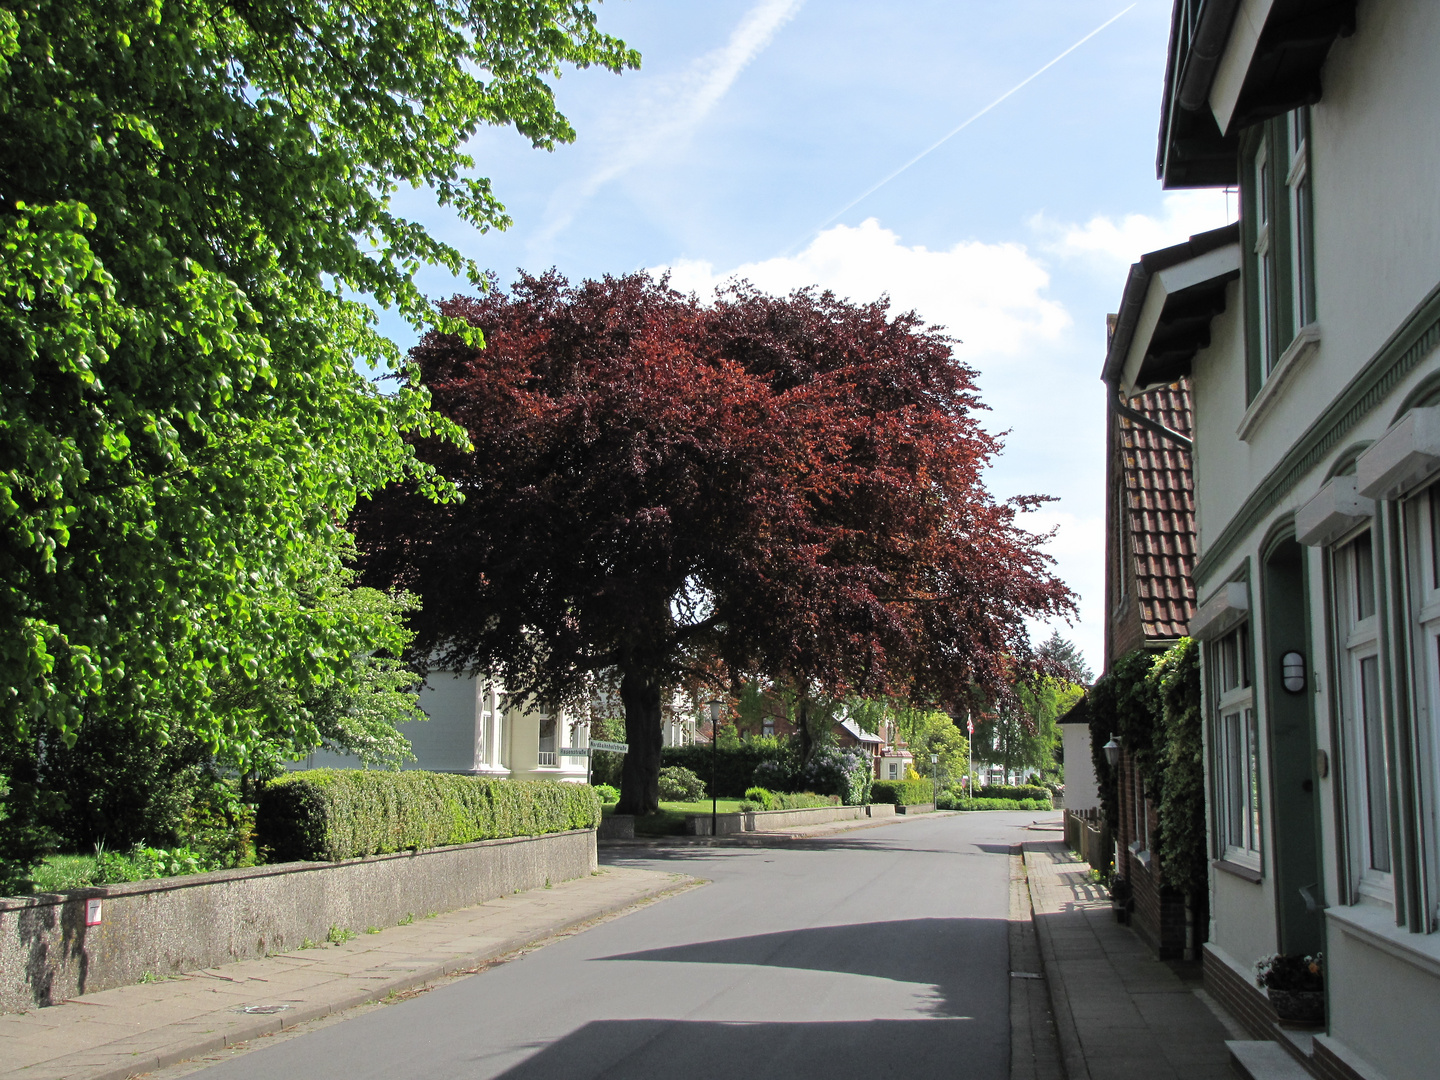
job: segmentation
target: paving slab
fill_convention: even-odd
[[[1233,1037],[1208,1004],[1166,964],[1156,959],[1130,929],[1117,923],[1103,890],[1089,880],[1090,868],[1057,840],[1024,842],[1026,872],[1044,971],[1051,993],[1056,1029],[1068,1080],[1234,1080],[1226,1040]]]
[[[0,1080],[121,1080],[475,968],[549,937],[697,883],[686,875],[612,866],[583,879],[496,899],[477,906],[358,936],[349,941],[195,972],[154,983],[117,988],[0,1019]]]

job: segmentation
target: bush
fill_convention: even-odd
[[[678,766],[669,766],[661,769],[659,773],[659,796],[662,801],[695,802],[707,797],[705,783],[691,770]]]
[[[929,803],[935,795],[930,780],[903,780],[901,781],[875,781],[872,786],[871,797],[873,802],[900,805],[911,805]]]
[[[819,793],[839,795],[844,805],[864,805],[870,801],[873,778],[873,759],[866,748],[843,749],[838,747],[825,747],[816,751],[802,771],[802,776],[808,786]]]
[[[762,811],[776,809],[776,797],[772,792],[763,787],[755,786],[746,790],[744,800],[755,804],[755,808]],[[743,810],[749,807],[742,807]]]
[[[590,786],[546,780],[520,781],[416,771],[388,772],[365,770],[320,769],[290,774],[267,785],[261,794],[256,826],[260,844],[270,861],[329,861],[507,837],[532,835],[595,827],[600,819],[600,800]]]
[[[617,803],[620,797],[620,791],[615,787],[608,784],[598,784],[594,789],[602,804]]]
[[[950,806],[940,806],[937,802],[937,808],[965,811],[998,810],[1025,811],[1047,810],[1053,808],[1050,799],[1007,799],[982,797],[974,799],[953,799]]]
[[[980,787],[979,797],[983,799],[1026,800],[1050,800],[1051,792],[1047,787],[1039,785],[992,785]]]
[[[717,756],[708,744],[663,747],[661,758],[661,766],[683,766],[700,777],[710,787],[713,769],[716,777],[714,786],[720,798],[741,798],[748,787],[759,785],[771,791],[796,790],[800,785],[797,777],[798,763],[791,745],[772,739],[756,739],[729,748],[722,743]],[[756,774],[763,764],[767,770],[763,776]]]

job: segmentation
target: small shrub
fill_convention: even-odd
[[[765,811],[776,809],[776,801],[775,794],[763,787],[755,786],[748,789],[745,793],[746,802],[756,804],[754,809]],[[742,809],[749,809],[749,807],[742,807]]]
[[[706,797],[705,783],[692,771],[681,766],[670,766],[661,769],[659,775],[659,793],[661,801],[696,802]]]
[[[600,784],[595,787],[596,793],[603,804],[618,803],[620,796],[620,791],[614,786],[607,784]]]
[[[816,751],[802,771],[801,777],[812,790],[824,794],[837,794],[845,805],[864,805],[870,801],[873,778],[873,759],[865,748],[824,747]]]
[[[795,772],[790,762],[783,759],[769,759],[762,761],[755,767],[752,778],[754,784],[771,791],[783,791],[795,787]]]
[[[327,934],[326,941],[333,945],[340,945],[357,937],[355,931],[332,924]]]
[[[839,795],[821,795],[811,792],[800,792],[798,793],[777,793],[775,797],[775,809],[787,810],[817,808],[840,805],[842,801]]]

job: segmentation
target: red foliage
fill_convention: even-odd
[[[636,767],[650,772],[636,739],[659,746],[659,696],[702,646],[738,670],[791,673],[831,692],[895,693],[948,701],[975,685],[999,691],[1030,651],[1023,620],[1069,612],[1073,599],[1016,515],[1035,500],[996,504],[980,476],[999,444],[979,427],[973,372],[953,358],[949,340],[909,314],[891,318],[884,303],[858,306],[807,290],[777,299],[740,286],[706,307],[640,274],[570,285],[553,272],[477,299],[455,298],[441,308],[485,331],[486,349],[476,350],[452,336],[430,334],[412,353],[438,409],[469,431],[473,453],[436,441],[419,451],[465,493],[464,504],[439,505],[392,488],[362,510],[356,522],[368,583],[409,588],[423,596],[416,648],[448,669],[492,669],[512,689],[559,700],[576,692],[589,671],[618,669]],[[631,791],[628,759],[626,808],[643,810],[653,799]]]

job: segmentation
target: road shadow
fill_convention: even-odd
[[[973,1017],[995,1011],[1007,990],[1008,925],[1004,920],[976,918],[926,918],[804,928],[765,934],[701,942],[593,958],[597,961],[630,961],[761,966],[860,975],[934,987],[931,1016],[946,1018]]]
[[[507,1080],[542,1080],[611,1077],[627,1080],[782,1080],[908,1080],[912,1078],[963,1077],[967,1080],[1004,1080],[1008,1075],[1008,1033],[1005,1026],[983,1025],[967,1020],[888,1020],[806,1023],[728,1023],[639,1019],[595,1021],[587,1024],[500,1075]]]

